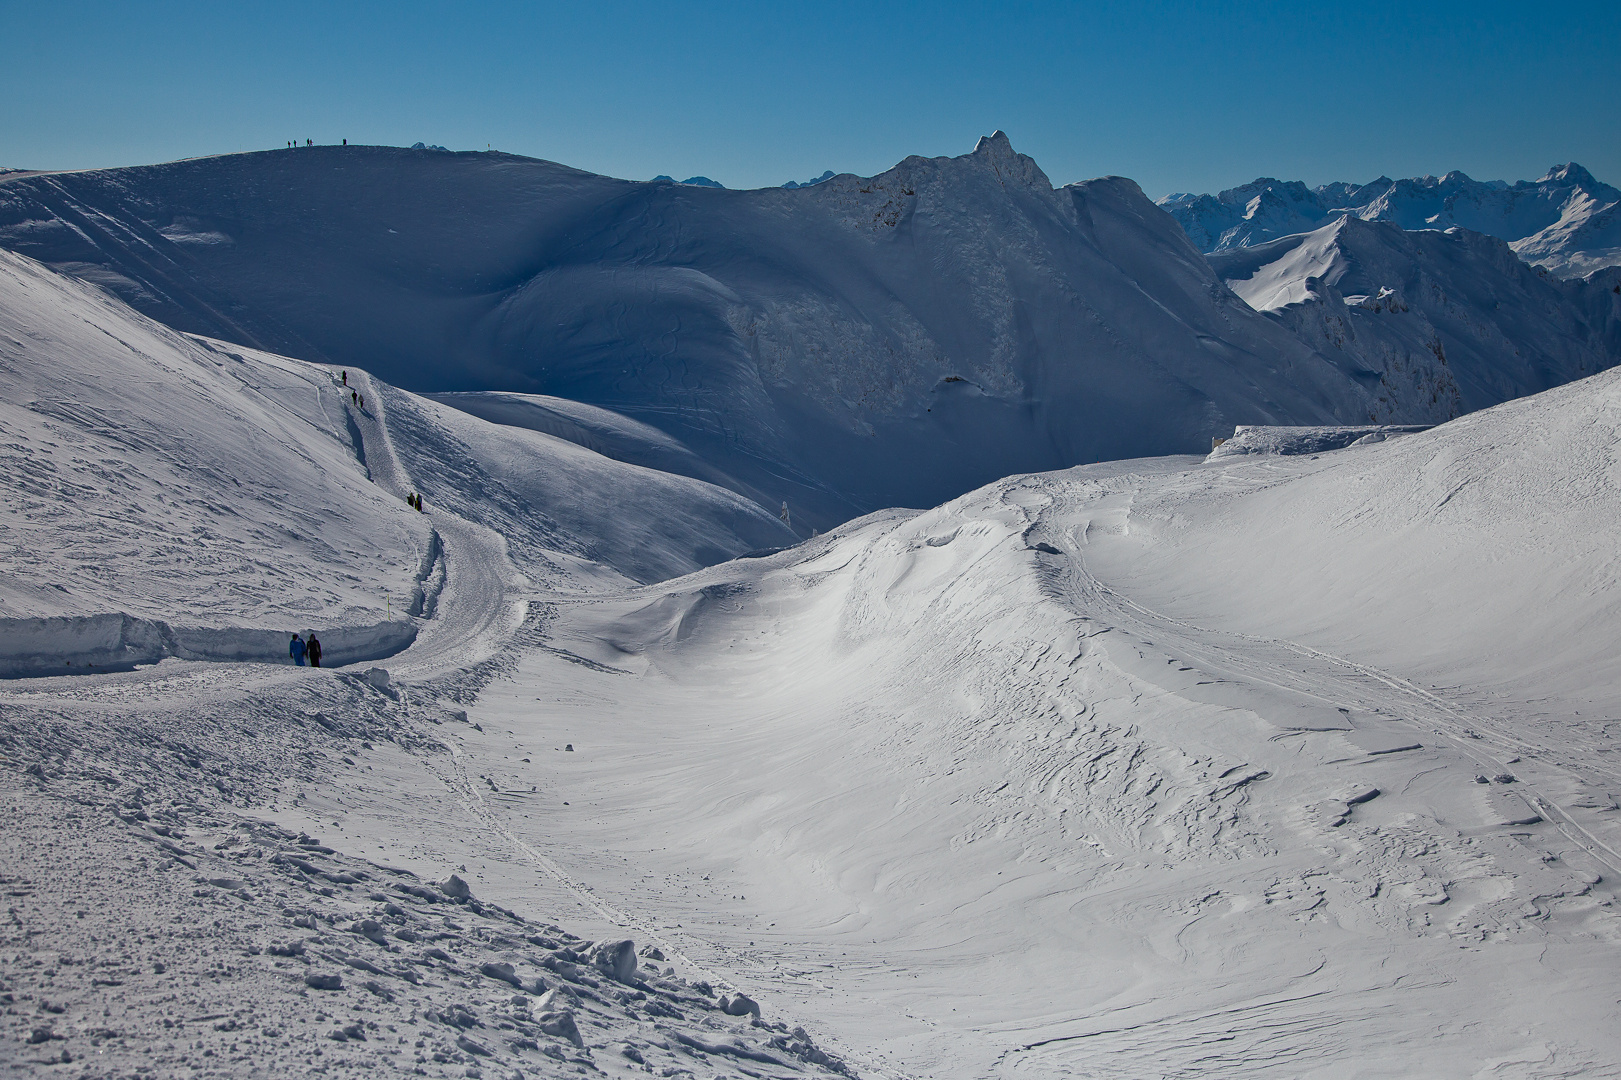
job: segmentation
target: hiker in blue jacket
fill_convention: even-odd
[[[289,650],[290,657],[297,666],[304,666],[307,648],[305,643],[298,634],[294,633],[290,641]]]

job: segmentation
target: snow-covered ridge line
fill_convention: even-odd
[[[1621,359],[1621,267],[1606,268],[1583,279],[1558,280],[1523,262],[1502,239],[1463,229],[1407,231],[1393,223],[1344,217],[1315,230],[1206,256],[1215,273],[1249,305],[1273,319],[1367,385],[1377,402],[1364,417],[1374,423],[1440,422],[1506,399],[1508,386],[1542,390],[1607,369]]]
[[[0,678],[17,678],[127,670],[171,657],[186,660],[291,664],[287,646],[292,633],[306,634],[308,627],[302,624],[285,629],[177,627],[162,621],[116,613],[103,615],[0,619]],[[414,621],[396,620],[355,627],[316,628],[323,647],[323,661],[328,668],[376,660],[395,655],[416,640],[419,628]]]
[[[836,175],[810,187],[738,191],[595,176],[558,164],[497,154],[431,154],[374,147],[312,147],[89,173],[0,179],[0,244],[105,285],[147,314],[187,331],[372,372],[390,384],[419,392],[504,391],[578,401],[656,428],[728,485],[775,516],[786,501],[801,536],[884,506],[930,506],[1004,475],[1128,457],[1199,452],[1238,423],[1428,422],[1438,417],[1427,392],[1381,397],[1363,376],[1366,357],[1346,365],[1237,301],[1178,226],[1125,177],[1057,186],[999,131],[958,157],[909,157],[877,176]],[[1490,403],[1543,387],[1493,375]]]

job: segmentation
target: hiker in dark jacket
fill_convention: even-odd
[[[304,666],[307,649],[306,643],[294,632],[289,644],[289,654],[296,666]]]
[[[317,668],[321,667],[322,648],[321,644],[313,631],[309,635],[306,650],[310,666]]]

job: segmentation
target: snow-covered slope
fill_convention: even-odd
[[[1142,454],[1200,450],[1235,424],[1363,422],[1376,398],[1362,382],[1233,298],[1182,233],[1130,180],[1107,178],[1057,189],[998,132],[961,158],[909,158],[879,177],[837,176],[806,188],[741,191],[617,180],[502,154],[436,154],[361,147],[300,148],[127,169],[0,179],[0,243],[109,287],[146,313],[178,327],[306,358],[361,366],[411,391],[499,390],[552,395],[616,411],[664,431],[774,512],[786,500],[797,524],[818,528],[880,506],[932,504],[1004,474]]]
[[[616,459],[564,439],[524,427],[491,423],[454,408],[386,386],[382,391],[397,452],[420,490],[437,505],[501,534],[520,566],[546,565],[556,553],[566,553],[612,568],[634,581],[655,582],[752,550],[794,543],[799,537],[755,502],[698,479]],[[632,427],[621,418],[621,430]]]
[[[1274,318],[1343,368],[1363,373],[1377,400],[1362,419],[1377,423],[1426,420],[1437,422],[1517,396],[1521,388],[1548,389],[1621,363],[1615,329],[1621,322],[1621,269],[1605,270],[1585,280],[1555,281],[1527,266],[1500,240],[1464,229],[1405,231],[1393,223],[1343,217],[1312,231],[1208,256],[1217,274],[1250,305]]]
[[[1206,627],[1294,640],[1385,668],[1425,686],[1464,687],[1468,702],[1501,720],[1558,717],[1566,726],[1567,754],[1580,754],[1574,742],[1605,737],[1621,706],[1621,657],[1612,646],[1621,618],[1621,549],[1614,541],[1621,529],[1621,371],[1614,370],[1423,432],[1327,454],[1315,461],[1277,458],[1233,473],[1221,492],[1195,477],[1136,495],[1127,527],[1086,557],[1093,571],[1146,605]],[[1528,725],[1512,734],[1532,740],[1544,729]],[[1621,851],[1621,831],[1606,841]],[[1598,769],[1602,758],[1591,758],[1582,769]]]
[[[916,1076],[1585,1076],[1612,1073],[1621,1059],[1615,882],[1621,879],[1620,771],[1609,760],[1620,682],[1617,530],[1621,530],[1621,373],[1612,372],[1423,432],[1307,457],[1124,462],[1006,480],[925,513],[876,514],[777,557],[722,565],[609,604],[564,606],[552,639],[600,669],[534,653],[471,710],[494,737],[468,743],[467,762],[502,792],[536,782],[580,807],[537,826],[511,814],[502,821],[547,849],[606,902],[632,908],[694,955],[722,959],[767,999],[813,1008],[869,1061]],[[577,750],[518,765],[509,746],[562,746]],[[537,713],[532,690],[563,680],[570,694]]]
[[[0,254],[0,409],[6,437],[0,474],[5,544],[0,609],[6,617],[119,613],[196,625],[229,622],[303,628],[305,620],[382,621],[388,596],[403,616],[432,543],[430,521],[369,481],[336,378],[324,368],[188,338],[142,317],[105,293],[8,252]]]
[[[427,394],[423,396],[497,424],[542,432],[577,444],[606,457],[676,475],[688,476],[739,492],[763,504],[770,497],[714,467],[681,442],[650,425],[592,405],[548,396],[495,391]]]
[[[1390,221],[1407,230],[1465,228],[1505,240],[1527,262],[1545,267],[1561,278],[1579,277],[1606,266],[1621,265],[1621,191],[1599,181],[1579,165],[1570,163],[1552,168],[1539,180],[1514,183],[1475,181],[1460,172],[1394,181],[1384,177],[1364,185],[1333,183],[1310,189],[1301,183],[1264,178],[1214,195],[1173,194],[1159,200],[1204,252],[1216,252],[1256,245],[1290,234],[1311,231],[1347,215],[1370,221]]]
[[[445,580],[442,531],[459,521],[499,532],[522,573],[560,580],[556,567],[586,574],[585,562],[641,582],[672,576],[756,548],[792,542],[793,534],[758,505],[711,484],[613,460],[563,439],[488,422],[390,388],[357,369],[343,372],[173,332],[102,292],[10,252],[0,252],[0,488],[0,619],[8,620],[4,657],[113,662],[171,654],[276,656],[292,632],[318,627],[335,662],[396,651],[412,638]],[[434,514],[418,514],[402,502],[412,490],[427,493]]]

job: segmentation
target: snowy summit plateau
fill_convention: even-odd
[[[962,155],[745,191],[700,178],[627,181],[497,152],[316,145],[80,173],[0,170],[0,862],[12,914],[0,937],[0,1063],[53,1076],[814,1077],[925,1080],[1074,1077],[1621,1077],[1621,260],[1613,190],[1572,163],[1516,185],[1447,177],[1311,188],[1272,181],[1156,203],[1122,176],[1057,186],[998,131]]]

